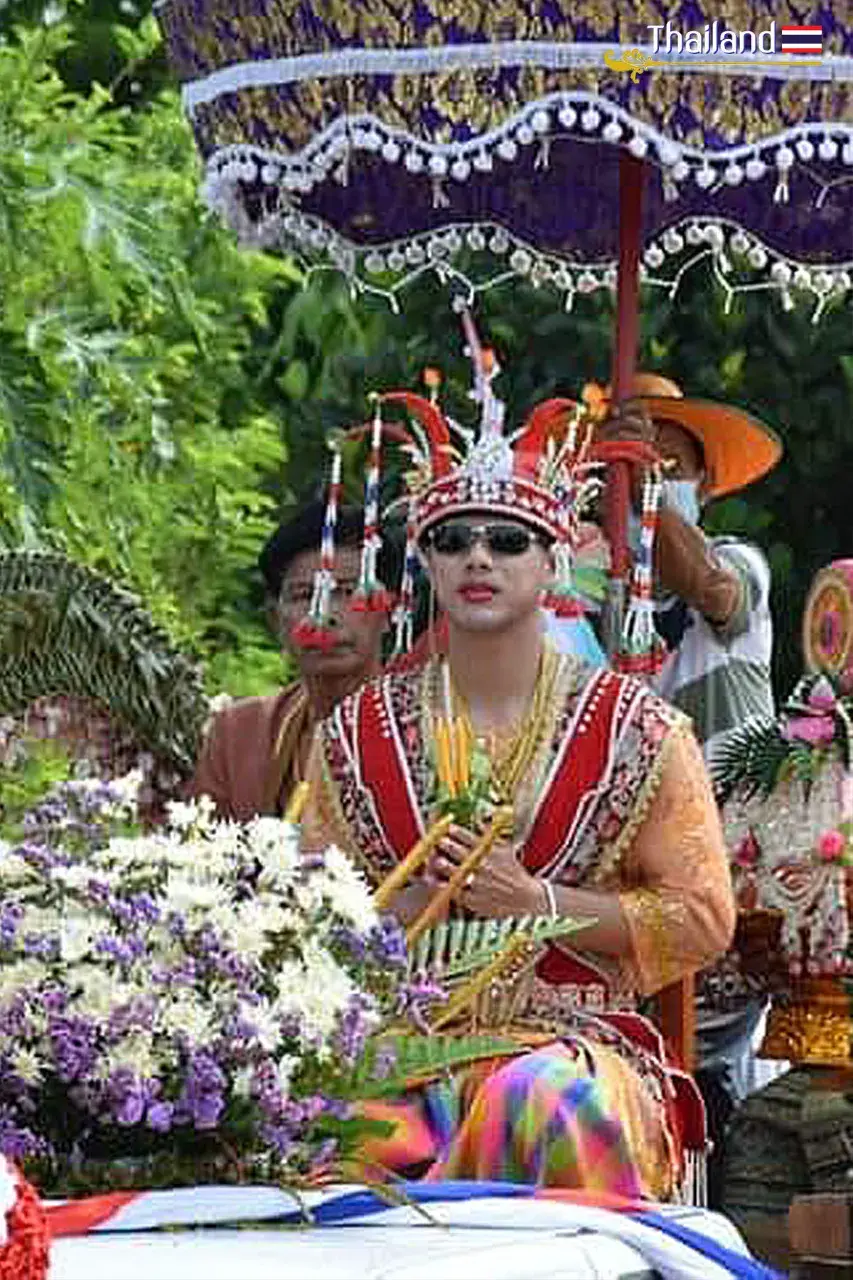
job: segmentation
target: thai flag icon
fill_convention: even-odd
[[[805,26],[783,25],[781,29],[781,53],[788,55],[803,55],[811,57],[821,57],[823,52],[823,35],[821,26]]]

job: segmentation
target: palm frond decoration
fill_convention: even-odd
[[[199,668],[173,648],[168,638],[133,596],[98,574],[56,553],[26,550],[0,553],[0,714],[19,714],[37,699],[65,695],[89,699],[98,704],[145,749],[183,774],[192,770],[208,708]]]
[[[450,984],[474,973],[488,965],[515,943],[524,942],[534,947],[565,937],[585,927],[590,922],[566,917],[555,920],[550,917],[528,916],[499,919],[456,919],[439,923],[421,937],[410,951],[409,970],[411,975],[428,973],[445,984]]]
[[[715,793],[719,802],[723,804],[737,792],[745,799],[758,795],[764,798],[771,794],[791,756],[795,745],[783,738],[778,721],[773,720],[751,722],[731,732],[720,746],[715,756],[711,769]]]
[[[356,1084],[358,1097],[374,1098],[398,1094],[406,1087],[416,1082],[428,1080],[486,1058],[515,1056],[519,1052],[520,1042],[507,1035],[475,1034],[464,1036],[448,1034],[423,1035],[405,1034],[376,1037],[360,1069]],[[377,1072],[376,1065],[380,1057],[387,1058],[393,1063],[387,1073]]]

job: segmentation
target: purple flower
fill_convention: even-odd
[[[396,919],[389,916],[383,916],[368,936],[371,953],[376,962],[384,967],[405,968],[407,961],[407,949],[405,933]]]
[[[141,1121],[151,1103],[159,1091],[159,1082],[141,1079],[130,1068],[119,1068],[111,1074],[107,1087],[107,1096],[115,1122],[124,1127],[132,1127]]]
[[[371,1006],[371,1002],[363,993],[357,992],[351,998],[346,1008],[340,1017],[333,1038],[333,1044],[338,1058],[343,1066],[352,1066],[362,1054],[367,1037],[372,1029],[372,1022],[367,1022],[366,1013]]]
[[[161,910],[152,896],[148,893],[138,893],[130,900],[135,920],[139,922],[156,923],[161,919]]]
[[[371,1066],[371,1075],[376,1079],[386,1079],[395,1068],[397,1060],[396,1053],[392,1046],[387,1044],[380,1044],[374,1056]]]
[[[260,1136],[263,1142],[273,1150],[281,1160],[287,1160],[294,1150],[296,1145],[292,1131],[285,1126],[277,1125],[267,1122],[260,1127]]]
[[[60,953],[60,942],[58,937],[54,935],[43,935],[27,934],[23,940],[23,948],[26,955],[33,956],[49,960],[58,958]]]
[[[140,997],[112,1010],[109,1017],[108,1028],[108,1038],[114,1042],[122,1038],[129,1031],[134,1028],[148,1029],[152,1026],[155,1010],[153,1001]]]
[[[336,1138],[326,1138],[318,1147],[311,1157],[310,1162],[310,1171],[316,1175],[327,1171],[329,1166],[337,1154],[339,1145]]]
[[[109,934],[104,934],[95,940],[94,947],[95,951],[111,957],[120,965],[128,965],[145,953],[146,947],[144,940],[134,934],[128,934],[121,939]]]
[[[441,986],[425,977],[402,984],[398,991],[396,1010],[397,1016],[407,1016],[417,1030],[425,1033],[429,1031],[427,1015],[432,1006],[447,999],[447,994]]]
[[[20,921],[23,915],[23,909],[20,905],[13,903],[6,903],[0,911],[0,947],[8,950],[15,942]]]
[[[63,988],[58,986],[56,987],[48,987],[42,990],[39,994],[39,998],[43,1008],[50,1012],[55,1012],[60,1013],[66,1008],[68,1001],[68,992]]]
[[[151,981],[158,986],[192,986],[196,981],[198,974],[198,965],[193,957],[183,957],[178,964],[171,966],[158,966],[151,970]]]
[[[225,1075],[212,1055],[207,1050],[199,1050],[190,1057],[185,1083],[176,1104],[175,1113],[178,1122],[190,1122],[196,1129],[203,1130],[215,1128],[225,1107],[224,1092],[227,1083]]]
[[[134,1090],[126,1095],[115,1111],[115,1119],[120,1126],[130,1127],[136,1125],[142,1118],[145,1108],[144,1096],[140,1090]]]
[[[28,992],[24,991],[18,993],[8,1006],[0,1010],[0,1035],[13,1039],[22,1039],[26,1035],[29,1024],[28,1019]]]
[[[11,1159],[20,1161],[33,1157],[50,1155],[50,1145],[44,1138],[33,1132],[30,1128],[19,1124],[13,1112],[8,1107],[0,1107],[0,1152]]]
[[[172,1128],[175,1111],[173,1104],[163,1101],[151,1103],[148,1108],[146,1119],[148,1127],[158,1133],[167,1133]]]
[[[28,864],[38,871],[49,874],[52,869],[69,859],[64,859],[52,849],[46,843],[28,840],[14,850],[15,854]]]
[[[81,1079],[90,1074],[99,1056],[98,1031],[90,1021],[78,1016],[55,1015],[49,1019],[48,1032],[57,1073],[60,1080],[67,1083]]]
[[[333,931],[333,941],[342,948],[349,958],[357,962],[362,962],[367,956],[367,940],[361,933],[349,926],[341,925]]]

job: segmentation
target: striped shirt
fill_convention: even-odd
[[[708,764],[729,732],[750,720],[775,718],[771,681],[772,625],[769,602],[771,571],[759,548],[729,536],[710,539],[714,554],[720,564],[738,576],[742,587],[739,607],[723,627],[713,626],[696,609],[686,609],[684,634],[669,655],[654,687],[657,693],[687,714],[692,720]],[[672,599],[660,610],[665,626],[667,613],[684,607]]]
[[[738,576],[742,588],[738,608],[722,628],[709,623],[697,610],[686,608],[685,632],[670,654],[656,684],[656,691],[691,717],[708,765],[727,734],[750,719],[773,719],[775,715],[771,685],[772,623],[769,604],[770,571],[762,552],[753,545],[728,537],[710,539],[716,560]],[[739,1101],[754,1088],[755,1052],[752,1042],[765,1012],[766,1000],[743,994],[733,999],[728,1007],[718,1009],[711,998],[708,975],[700,976],[696,989],[697,1055],[699,1068],[716,1076],[733,1101]],[[667,608],[673,612],[686,607],[673,599]],[[667,631],[665,609],[664,620],[660,630]]]

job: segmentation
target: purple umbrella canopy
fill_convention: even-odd
[[[706,259],[723,289],[776,289],[786,305],[806,295],[819,313],[853,285],[853,15],[849,0],[824,5],[783,0],[720,0],[719,4],[662,0],[328,0],[162,0],[158,12],[205,168],[206,197],[245,243],[280,249],[346,272],[359,287],[383,293],[394,303],[405,284],[428,270],[477,290],[514,275],[557,287],[567,300],[615,283],[619,244],[619,157],[626,151],[646,164],[642,219],[643,280],[674,292],[685,270]]]

